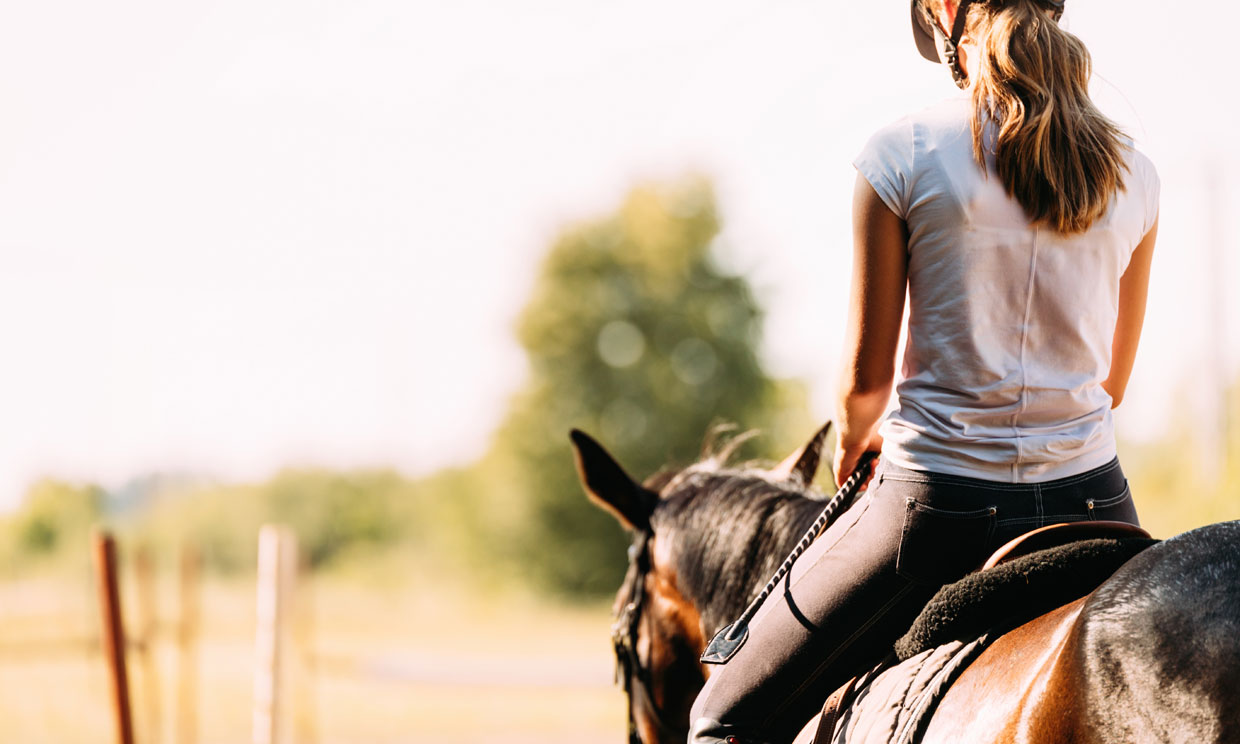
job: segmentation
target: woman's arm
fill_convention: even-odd
[[[881,445],[875,429],[889,401],[895,373],[895,358],[903,315],[907,277],[907,227],[902,219],[890,210],[863,176],[858,173],[853,198],[854,255],[847,325],[839,392],[836,406],[839,443],[835,458],[835,478],[840,485],[852,472],[862,454]]]
[[[1120,283],[1118,316],[1113,338],[1111,367],[1108,377],[1102,385],[1112,398],[1112,408],[1117,407],[1122,401],[1133,367],[1145,313],[1153,251],[1158,229],[1157,216],[1148,233],[1134,250]]]

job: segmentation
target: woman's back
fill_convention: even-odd
[[[910,305],[907,345],[898,387],[899,407],[882,423],[883,455],[903,467],[1013,482],[1034,482],[1079,473],[1110,461],[1115,455],[1110,396],[1101,386],[1108,374],[1119,299],[1119,283],[1134,248],[1148,232],[1157,214],[1159,180],[1147,157],[1128,148],[1126,188],[1115,195],[1109,209],[1084,232],[1067,234],[1032,225],[1023,208],[1005,191],[989,155],[985,174],[974,159],[969,98],[960,95],[878,131],[854,163],[885,204],[908,224],[908,286]]]
[[[916,0],[911,5],[914,38],[923,57],[949,65],[957,85],[970,93],[881,129],[854,162],[859,172],[853,199],[854,259],[837,409],[838,444],[833,463],[838,485],[853,474],[865,452],[881,447],[882,459],[865,495],[812,543],[753,619],[747,641],[708,680],[692,712],[691,742],[788,741],[834,688],[882,656],[941,583],[962,577],[1005,541],[1046,524],[1094,519],[1139,522],[1116,452],[1110,410],[1123,397],[1139,341],[1157,226],[1158,179],[1152,166],[1088,98],[1090,60],[1083,43],[1057,26],[1062,0]],[[894,367],[907,297],[910,310],[903,369]],[[880,425],[895,381],[900,407]]]

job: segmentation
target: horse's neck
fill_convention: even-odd
[[[755,578],[754,593],[760,590],[793,550],[825,508],[826,502],[806,497],[792,499],[781,505],[780,514],[773,514],[766,523],[769,528],[768,542],[771,548],[766,554],[768,568]]]
[[[686,594],[697,607],[707,631],[712,632],[735,619],[764,586],[820,513],[825,502],[806,497],[787,495],[777,499],[772,498],[756,505],[752,513],[746,513],[732,520],[730,524],[697,536],[696,543],[706,547],[693,557],[693,570],[687,571]]]

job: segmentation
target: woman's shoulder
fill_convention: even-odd
[[[1125,136],[1122,141],[1126,148],[1130,171],[1146,180],[1157,181],[1158,177],[1157,169],[1153,161],[1148,154],[1141,149],[1134,140]]]
[[[1127,170],[1124,186],[1129,191],[1135,185],[1148,191],[1152,189],[1156,192],[1160,185],[1158,171],[1152,159],[1133,138],[1125,134],[1121,134],[1119,140],[1123,150],[1122,155],[1124,164]]]
[[[968,157],[969,111],[967,98],[954,97],[904,116],[881,127],[871,135],[854,160],[853,164],[895,214],[906,220],[920,174],[937,162],[935,158],[925,157],[929,151],[942,150],[955,141],[963,157]]]
[[[931,151],[959,150],[964,153],[970,152],[969,102],[967,98],[956,96],[903,116],[873,131],[853,163],[864,162],[881,163],[886,169],[899,171],[911,180],[917,171],[933,162],[924,156]]]
[[[905,115],[878,128],[869,138],[866,147],[884,149],[897,148],[910,149],[920,146],[931,146],[940,141],[969,135],[971,110],[969,98],[963,96],[954,96]]]

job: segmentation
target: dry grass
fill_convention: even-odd
[[[309,743],[364,742],[570,742],[619,741],[625,734],[623,694],[612,686],[607,607],[567,608],[521,596],[482,597],[406,582],[396,586],[340,577],[316,580],[302,596],[298,630],[300,670],[289,690],[296,714],[290,740]],[[94,643],[98,626],[91,583],[84,570],[80,579],[50,578],[11,579],[0,585],[0,716],[6,741],[25,743],[111,741],[112,729],[103,659]],[[195,676],[198,744],[243,742],[250,738],[255,586],[242,582],[207,581],[202,590],[203,624]],[[137,648],[128,654],[137,730],[141,744],[178,741],[175,703],[178,656],[174,642],[175,587],[166,579],[156,586],[160,627],[152,648],[153,676]],[[134,581],[124,579],[127,624],[136,631]]]

